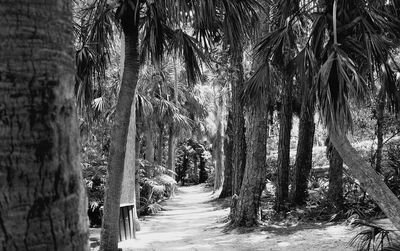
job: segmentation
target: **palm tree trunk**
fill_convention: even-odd
[[[343,203],[343,161],[339,154],[332,144],[328,141],[327,148],[327,153],[329,160],[329,187],[328,191],[327,200],[338,209],[340,209]]]
[[[124,173],[124,165],[130,115],[139,73],[138,36],[138,30],[137,21],[131,18],[137,16],[132,9],[128,8],[122,19],[122,25],[125,38],[125,56],[124,69],[120,91],[117,103],[114,121],[111,132],[111,144],[108,174],[108,179],[106,185],[106,193],[105,198],[103,222],[101,234],[101,241],[100,250],[105,251],[112,251],[117,250],[118,246],[119,218],[119,210],[123,177]]]
[[[231,196],[232,196],[233,170],[232,159],[233,139],[232,141],[233,136],[232,119],[231,113],[230,111],[228,117],[227,122],[227,126],[224,141],[224,152],[225,156],[224,163],[224,178],[223,180],[221,194],[220,192],[219,198],[225,198]]]
[[[377,140],[377,148],[375,158],[375,169],[379,174],[381,171],[382,156],[383,144],[383,136],[384,118],[384,114],[386,98],[386,95],[384,87],[382,86],[380,91],[378,95],[376,111],[377,129],[376,128]]]
[[[0,190],[0,250],[88,250],[88,229],[86,192],[82,182],[81,167],[79,161],[78,132],[75,100],[73,91],[74,75],[73,31],[72,22],[72,1],[55,0],[51,1],[20,1],[2,0],[0,6],[0,26],[8,30],[0,33]]]
[[[214,187],[214,191],[215,191],[221,188],[223,180],[223,144],[222,127],[222,123],[220,120],[218,123],[216,139],[215,140],[215,170]]]
[[[378,205],[399,231],[400,229],[400,201],[386,185],[383,180],[367,161],[363,159],[360,155],[351,145],[345,134],[334,129],[330,128],[329,130],[330,140],[342,158],[344,162],[349,168],[350,173],[360,182],[360,186],[365,190]]]
[[[291,137],[292,117],[292,95],[293,81],[291,76],[287,76],[285,80],[282,92],[282,104],[280,114],[280,127],[278,147],[278,178],[276,200],[276,210],[279,212],[286,208],[285,204],[288,202],[289,172],[290,168],[290,141]]]
[[[140,207],[140,166],[136,164],[136,159],[140,158],[140,146],[141,142],[139,137],[136,137],[135,150],[136,151],[135,158],[135,188],[136,198],[135,196],[136,204],[136,215]]]
[[[174,126],[172,123],[169,128],[168,148],[168,149],[167,168],[173,172],[175,172],[175,157],[176,139],[174,130]],[[175,177],[175,175],[172,176]]]
[[[233,131],[233,145],[232,154],[233,176],[233,193],[239,195],[243,178],[246,162],[246,152],[245,129],[245,124],[243,107],[240,101],[241,89],[243,85],[244,81],[243,58],[243,48],[236,48],[235,53],[234,52],[231,59],[232,65],[236,70],[236,79],[231,81],[232,97],[232,115],[233,119],[232,123]]]
[[[266,113],[266,109],[261,105],[257,105],[250,107],[247,113],[246,129],[247,148],[246,167],[240,193],[236,203],[236,207],[232,214],[232,224],[236,227],[249,227],[257,225],[260,217],[259,211],[260,207],[260,201],[262,192],[265,186],[266,178],[266,150],[268,126]]]
[[[313,97],[310,98],[310,88],[308,83],[305,83],[302,93],[302,102],[299,126],[299,133],[297,149],[296,159],[294,167],[294,178],[292,188],[292,202],[296,205],[304,205],[306,201],[308,194],[308,179],[310,172],[312,168],[312,156],[314,136],[315,129],[314,116],[314,109],[315,105]]]
[[[150,162],[153,163],[154,163],[154,156],[155,152],[154,141],[154,133],[152,124],[151,121],[148,125],[147,129],[145,133],[146,146],[145,155],[145,159]]]
[[[156,160],[157,164],[162,165],[163,157],[163,145],[164,129],[162,124],[159,128],[159,133],[157,153],[157,158]]]

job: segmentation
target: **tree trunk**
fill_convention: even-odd
[[[150,162],[153,163],[154,163],[154,156],[155,152],[154,147],[154,134],[153,127],[151,122],[149,122],[148,125],[148,127],[145,133],[146,146],[145,155],[145,159]]]
[[[360,186],[365,190],[378,205],[399,231],[400,229],[400,201],[386,185],[383,180],[367,161],[363,159],[357,151],[352,147],[345,134],[334,129],[330,128],[329,133],[331,142],[336,149],[338,151],[344,162],[349,168],[350,173],[360,182]]]
[[[223,180],[223,144],[222,127],[222,123],[220,120],[218,123],[216,139],[215,140],[215,168],[214,188],[214,192],[215,191],[221,188]]]
[[[299,126],[299,133],[296,158],[294,169],[294,178],[292,188],[292,203],[296,205],[305,205],[308,194],[308,180],[310,172],[312,168],[312,156],[314,136],[315,131],[314,114],[314,110],[315,104],[314,99],[310,93],[310,89],[311,87],[309,83],[305,83],[302,93],[302,102]]]
[[[129,123],[131,112],[131,108],[135,95],[135,91],[138,79],[139,72],[138,37],[138,31],[137,20],[133,20],[133,17],[139,18],[131,8],[127,8],[121,20],[123,30],[125,37],[125,56],[124,69],[120,91],[117,103],[114,121],[111,132],[111,145],[108,172],[108,178],[106,186],[103,222],[101,234],[101,241],[100,250],[105,251],[113,251],[117,250],[118,246],[119,218],[119,211],[122,183],[124,171],[124,163]]]
[[[232,97],[232,115],[233,119],[232,123],[233,131],[233,145],[232,154],[233,176],[233,193],[238,195],[240,192],[241,185],[244,173],[246,162],[246,153],[245,130],[245,124],[243,107],[241,103],[241,90],[244,82],[243,75],[244,77],[243,62],[243,48],[237,48],[233,54],[231,59],[232,65],[236,69],[236,74],[235,79],[231,81]]]
[[[73,90],[74,76],[74,63],[72,13],[72,2],[56,0],[50,1],[12,1],[2,0],[0,6],[0,26],[2,30],[0,34],[0,189],[0,250],[88,250],[88,232],[87,199],[85,189],[83,185],[79,160],[78,133],[76,109]]]
[[[157,157],[156,161],[158,165],[162,165],[163,157],[163,145],[164,129],[162,125],[159,128],[159,133],[157,153]]]
[[[328,139],[327,150],[327,154],[329,161],[329,187],[328,191],[327,200],[338,209],[340,209],[343,203],[343,161],[339,154],[335,148]]]
[[[127,137],[127,141],[125,158],[124,165],[124,171],[121,194],[120,204],[132,204],[136,206],[136,163],[135,165],[136,157],[135,145],[136,143],[136,108],[135,101],[133,101],[131,109],[131,114],[129,124],[129,129]],[[135,231],[140,230],[140,226],[139,221],[137,215],[137,207],[134,211],[134,225],[133,234],[135,238]]]
[[[170,170],[174,173],[175,173],[175,157],[176,139],[174,130],[174,126],[175,125],[171,124],[169,129],[168,148],[167,169],[168,168]],[[175,175],[171,174],[173,178],[174,177],[175,179]]]
[[[384,118],[384,114],[386,98],[386,93],[384,87],[383,85],[378,95],[376,111],[377,129],[376,127],[377,143],[377,148],[375,156],[375,169],[379,174],[381,171],[382,156],[383,144],[383,136]]]
[[[140,166],[136,164],[136,159],[141,158],[139,157],[140,153],[140,147],[141,141],[137,134],[135,146],[136,155],[135,153],[135,190],[136,198],[135,196],[136,206],[136,215],[140,207]]]
[[[247,112],[246,129],[247,148],[246,167],[240,193],[239,197],[236,203],[236,207],[232,215],[232,224],[236,227],[249,227],[257,225],[260,216],[259,212],[261,195],[265,186],[266,178],[266,148],[268,127],[266,109],[261,105],[249,107],[249,111]]]
[[[278,179],[276,193],[276,207],[277,213],[286,209],[286,204],[288,201],[289,173],[290,167],[290,141],[291,137],[292,117],[292,96],[293,80],[291,76],[287,76],[284,83],[281,98],[282,96],[282,105],[280,113],[280,126],[278,148]]]
[[[231,196],[232,196],[233,178],[232,152],[233,148],[233,137],[232,118],[231,113],[230,111],[228,117],[227,122],[227,126],[224,141],[224,151],[225,155],[224,166],[225,166],[224,171],[224,176],[221,193],[220,192],[219,198],[225,198]]]

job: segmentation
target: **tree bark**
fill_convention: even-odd
[[[168,169],[175,173],[175,155],[176,143],[176,139],[174,130],[174,126],[175,125],[171,124],[169,129],[168,148],[167,168]],[[171,174],[171,176],[175,178],[175,175]]]
[[[384,118],[384,114],[386,98],[386,94],[384,86],[382,86],[380,91],[378,95],[376,111],[377,129],[376,127],[377,143],[377,148],[375,158],[375,169],[379,174],[381,171],[382,156],[383,146],[383,136]]]
[[[289,176],[290,164],[290,141],[291,137],[292,117],[292,96],[293,80],[291,76],[287,76],[284,83],[281,96],[282,104],[280,114],[280,126],[278,148],[278,179],[276,193],[276,208],[277,212],[285,210],[288,199]]]
[[[329,131],[330,139],[333,145],[339,153],[345,163],[349,168],[350,173],[360,182],[360,186],[365,190],[378,205],[399,231],[400,229],[400,201],[386,185],[383,180],[367,161],[363,159],[357,151],[352,147],[345,134],[330,127]]]
[[[224,164],[225,168],[224,169],[224,178],[223,180],[221,194],[220,192],[219,198],[225,198],[231,196],[232,196],[233,178],[232,152],[233,146],[233,137],[232,118],[231,113],[230,111],[228,117],[227,122],[227,126],[224,141],[224,151],[225,155]]]
[[[343,203],[343,161],[339,154],[333,145],[328,140],[327,149],[327,154],[329,161],[329,185],[327,199],[330,203],[336,207],[336,209],[340,209]]]
[[[216,139],[215,140],[215,168],[214,187],[214,191],[215,191],[221,188],[223,181],[223,144],[222,127],[222,123],[220,120],[218,123]]]
[[[243,107],[241,103],[241,90],[244,82],[243,57],[243,48],[237,48],[233,54],[231,58],[231,65],[235,68],[236,72],[235,79],[231,82],[232,98],[232,113],[233,121],[232,119],[233,135],[232,164],[233,166],[233,187],[232,189],[234,194],[239,194],[243,178],[246,162],[246,152],[245,129],[245,124]]]
[[[122,182],[124,171],[124,166],[126,147],[131,109],[134,97],[139,74],[138,35],[138,20],[133,19],[138,17],[131,8],[127,8],[121,19],[122,26],[125,38],[125,56],[124,69],[120,91],[117,103],[114,121],[111,132],[111,145],[108,172],[108,178],[106,186],[103,222],[101,234],[101,239],[100,250],[105,251],[113,251],[117,250],[118,246],[119,218],[119,210],[121,194]]]
[[[238,227],[249,227],[257,225],[260,217],[259,211],[261,195],[265,186],[266,178],[266,150],[268,126],[266,109],[261,105],[250,106],[247,113],[246,128],[247,151],[246,162],[246,167],[240,193],[236,203],[236,207],[233,213],[232,222],[233,226]]]
[[[154,134],[153,127],[151,122],[149,122],[148,125],[147,129],[145,133],[146,146],[145,155],[145,159],[150,162],[153,163],[154,163],[154,156],[155,152],[154,141]]]
[[[14,1],[2,0],[0,4],[0,42],[0,201],[0,250],[88,250],[88,225],[86,192],[83,185],[79,157],[77,118],[73,85],[74,81],[74,63],[72,15],[72,2],[58,0],[48,1],[28,0]]]
[[[164,129],[162,124],[161,126],[159,126],[159,136],[158,140],[157,157],[156,162],[158,165],[162,165],[163,157],[163,145],[164,139],[163,141],[164,133]]]
[[[138,211],[140,207],[140,166],[136,164],[136,159],[140,158],[140,143],[141,143],[140,139],[137,134],[135,146],[136,155],[135,153],[135,190],[136,198],[135,196],[136,206],[136,215],[138,215]]]
[[[127,137],[127,141],[125,158],[124,165],[124,171],[121,194],[120,204],[132,204],[136,206],[136,155],[135,147],[136,139],[136,108],[135,101],[133,101],[131,109],[131,114],[129,124],[129,129]],[[137,208],[135,208],[134,213],[134,225],[133,234],[135,238],[135,231],[140,231],[140,226],[139,221],[137,215]]]
[[[296,205],[305,205],[308,194],[308,180],[310,172],[312,168],[312,157],[313,145],[315,129],[314,116],[314,112],[315,104],[314,99],[310,93],[310,89],[311,87],[309,83],[305,83],[302,93],[302,103],[299,126],[299,133],[296,158],[294,169],[294,178],[292,188],[292,203]]]

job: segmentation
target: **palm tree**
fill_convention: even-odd
[[[0,178],[1,182],[0,213],[1,217],[0,245],[3,250],[22,250],[26,249],[47,250],[88,250],[88,230],[86,197],[79,162],[77,117],[72,84],[74,73],[73,36],[72,15],[72,1],[55,1],[33,1],[25,2],[1,1],[0,12],[3,17],[0,22],[2,27],[8,27],[9,31],[0,33],[1,44],[0,49],[0,76],[0,112]]]
[[[311,10],[308,3],[289,20],[295,20],[311,13],[315,14],[311,20],[313,28],[309,34],[307,45],[311,47],[311,51],[316,59],[317,68],[312,70],[316,73],[315,88],[321,116],[328,128],[331,142],[349,168],[350,173],[357,179],[365,190],[391,220],[396,228],[400,228],[400,202],[365,160],[360,157],[347,138],[346,133],[351,126],[351,117],[349,100],[359,100],[366,96],[365,77],[373,73],[366,66],[372,64],[377,69],[383,67],[388,76],[392,76],[393,72],[387,63],[391,53],[391,48],[398,46],[400,34],[399,26],[400,22],[396,13],[399,6],[393,2],[359,1],[330,0],[318,2],[318,12],[314,12],[315,6]],[[398,92],[393,81],[387,81],[384,86],[392,91],[388,93],[390,100],[398,101]],[[330,34],[324,37],[320,34]]]

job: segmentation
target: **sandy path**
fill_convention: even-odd
[[[141,224],[142,230],[137,233],[137,239],[120,243],[119,247],[125,251],[136,250],[305,250],[309,251],[332,250],[354,250],[346,244],[355,233],[346,227],[341,225],[304,226],[289,230],[285,228],[273,227],[266,227],[251,233],[240,234],[234,231],[227,234],[222,232],[224,224],[220,221],[229,214],[229,209],[218,209],[209,201],[213,199],[211,192],[206,192],[202,186],[193,186],[191,187],[180,187],[176,196],[163,204],[164,211],[154,216],[147,217]]]

